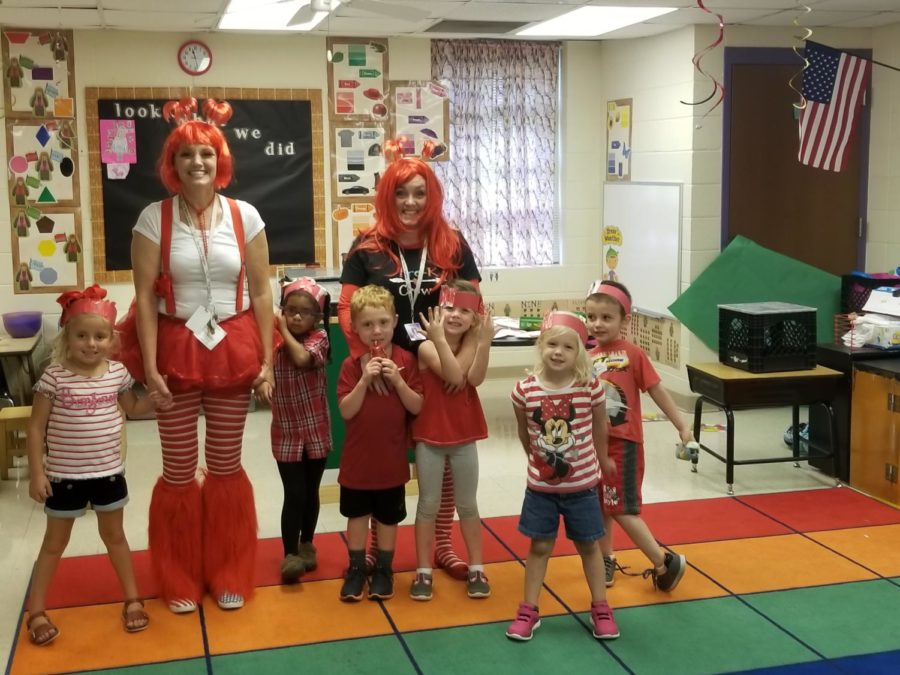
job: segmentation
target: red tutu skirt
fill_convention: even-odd
[[[262,345],[253,311],[247,311],[220,322],[220,326],[227,335],[212,351],[204,346],[185,325],[183,320],[162,314],[158,314],[157,368],[162,375],[166,376],[169,389],[175,394],[189,391],[248,390],[260,372],[263,359]],[[134,379],[142,383],[147,383],[136,326],[136,312],[133,304],[125,318],[116,326],[120,340],[120,348],[116,358],[124,364]]]

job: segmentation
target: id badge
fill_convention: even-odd
[[[186,326],[193,334],[207,349],[212,350],[226,337],[226,333],[218,324],[210,312],[205,307],[198,307],[191,317],[186,321]]]
[[[411,342],[415,342],[427,339],[419,323],[415,322],[404,324],[405,330]]]

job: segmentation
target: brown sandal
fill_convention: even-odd
[[[149,616],[145,610],[143,600],[137,598],[132,599],[126,599],[123,604],[122,615],[123,626],[126,632],[133,633],[139,632],[145,630],[149,624]],[[136,609],[128,610],[129,606],[140,603],[140,609]],[[138,622],[137,625],[128,625],[134,622]]]
[[[44,646],[49,644],[59,636],[60,632],[58,628],[50,619],[44,610],[34,613],[30,613],[26,625],[30,641],[37,646]],[[33,622],[38,618],[42,618],[46,621],[32,628]]]

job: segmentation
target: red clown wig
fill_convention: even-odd
[[[159,159],[158,172],[164,186],[170,193],[175,194],[181,191],[181,183],[174,165],[175,154],[185,145],[209,145],[215,150],[217,158],[215,188],[220,189],[228,185],[233,177],[233,158],[225,136],[221,129],[207,122],[199,120],[192,120],[183,123],[172,130],[165,142]]]

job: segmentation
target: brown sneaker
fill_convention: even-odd
[[[299,547],[298,556],[302,561],[307,572],[315,570],[317,567],[316,549],[312,542],[300,542]]]

